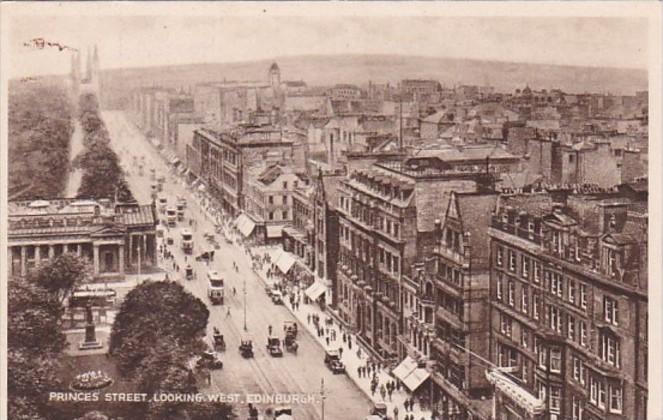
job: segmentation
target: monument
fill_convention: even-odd
[[[102,342],[96,338],[95,324],[94,324],[92,312],[92,308],[90,302],[85,306],[86,312],[85,339],[79,345],[79,350],[86,350],[99,349],[103,347]]]

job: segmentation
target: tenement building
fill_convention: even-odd
[[[53,200],[17,201],[9,203],[9,221],[8,238],[9,260],[8,268],[10,276],[22,276],[41,263],[67,252],[75,253],[91,262],[96,277],[113,278],[122,277],[125,273],[151,269],[156,265],[156,227],[157,219],[152,205],[136,205],[112,203],[108,200],[57,199]]]
[[[588,194],[577,192],[553,199],[549,192],[502,196],[497,204],[489,229],[491,253],[491,360],[498,368],[487,371],[487,377],[495,386],[495,411],[498,419],[567,419],[578,420],[611,419],[646,419],[647,394],[647,202],[632,203],[615,193],[603,192]]]
[[[337,274],[338,311],[340,316],[357,334],[359,338],[382,360],[398,361],[410,355],[407,344],[411,332],[404,330],[404,320],[416,312],[422,292],[417,285],[414,263],[431,253],[434,245],[435,219],[442,219],[451,191],[475,191],[490,184],[492,173],[461,171],[436,156],[403,159],[399,161],[377,163],[365,169],[356,170],[339,183],[337,209],[339,216],[339,260]],[[427,343],[433,339],[429,330],[427,341],[422,341],[421,355],[429,357],[430,347]],[[422,379],[410,383],[409,387],[417,389],[427,377],[426,373]],[[432,326],[432,317],[428,321]]]

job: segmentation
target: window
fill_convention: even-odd
[[[392,264],[394,274],[398,274],[400,272],[399,269],[399,257],[395,256],[393,258],[393,266]]]
[[[503,345],[499,345],[498,352],[498,367],[515,367],[517,364],[517,357],[515,349]]]
[[[503,249],[501,246],[497,246],[496,251],[496,265],[501,267],[503,264]]]
[[[521,331],[521,345],[524,349],[528,349],[529,345],[529,331],[525,328],[523,327]]]
[[[521,274],[523,278],[528,278],[529,276],[529,269],[530,259],[525,257],[523,257],[522,260],[522,270]]]
[[[274,212],[269,212],[269,220],[274,220]]]
[[[562,278],[561,274],[557,273],[552,273],[551,276],[550,289],[552,294],[562,298],[563,295],[563,285]]]
[[[521,379],[523,383],[527,383],[528,381],[528,365],[526,361],[524,359],[522,362],[521,377]]]
[[[573,304],[575,304],[576,300],[576,284],[574,281],[570,280],[568,282],[568,301]]]
[[[509,250],[509,270],[515,272],[516,270],[516,257],[515,253],[511,250]]]
[[[529,303],[528,288],[525,286],[523,286],[521,292],[521,311],[526,314],[528,314],[529,308]]]
[[[610,323],[614,325],[618,325],[618,303],[615,299],[605,296],[604,299],[604,311],[605,321]]]
[[[580,344],[585,347],[587,346],[587,326],[585,321],[581,321],[579,324],[580,340]]]
[[[574,155],[570,154],[568,156],[569,163],[573,163],[574,161]]]
[[[594,377],[590,375],[590,402],[594,404],[595,406],[598,402],[598,383]]]
[[[538,392],[538,398],[542,400],[545,400],[546,396],[546,387],[544,383],[540,382],[539,381]]]
[[[501,273],[497,273],[496,284],[496,296],[497,300],[501,301],[502,299],[502,282]]]
[[[549,306],[550,324],[550,328],[555,331],[557,332],[561,332],[561,312],[559,308],[555,307],[552,305]]]
[[[606,386],[605,382],[602,381],[598,383],[598,406],[603,409],[605,408],[606,404]]]
[[[393,233],[394,237],[398,238],[399,236],[400,225],[398,223],[394,223],[393,228]]]
[[[506,315],[505,314],[501,314],[501,322],[500,329],[502,333],[503,334],[509,337],[511,337],[512,331],[512,319]]]
[[[575,320],[572,316],[568,315],[567,316],[567,336],[570,340],[575,341]]]
[[[268,203],[270,204],[274,204],[274,197],[270,195],[268,198]]]
[[[561,390],[559,387],[550,386],[550,397],[549,402],[550,410],[553,411],[559,412],[560,408]]]
[[[532,296],[533,302],[533,315],[534,319],[539,320],[539,310],[540,306],[539,297],[537,294],[533,294]]]
[[[509,279],[508,284],[508,304],[513,307],[515,304],[515,285],[513,281]]]
[[[609,408],[611,413],[615,413],[620,414],[622,413],[622,404],[623,400],[621,387],[614,385],[610,385],[610,403]]]
[[[287,203],[288,205],[288,197],[287,195],[283,195],[282,198],[282,204],[286,205]]]
[[[288,188],[288,184],[287,181],[285,181],[281,184],[283,184],[283,189],[287,189]]]
[[[547,366],[547,359],[546,348],[542,345],[537,343],[536,348],[536,352],[538,357],[538,361],[539,367],[544,368],[544,370]]]
[[[552,347],[550,350],[550,371],[553,372],[557,373],[561,372],[561,349],[558,347]]]
[[[603,333],[601,336],[601,358],[608,363],[613,366],[618,367],[620,366],[620,344],[618,340],[611,334]]]
[[[535,261],[534,264],[534,282],[536,283],[540,283],[541,277],[541,265],[540,263]]]
[[[576,357],[573,357],[573,379],[577,382],[583,384],[584,384],[584,366],[583,362],[580,358]]]
[[[572,420],[583,420],[583,413],[584,411],[583,402],[575,396],[573,396],[572,401]]]
[[[285,210],[283,211],[282,212],[282,220],[287,220],[288,218],[288,212],[289,211]]]
[[[585,284],[580,284],[580,305],[582,309],[586,309],[587,307],[587,288]]]

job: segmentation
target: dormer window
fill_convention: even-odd
[[[615,214],[610,215],[609,226],[612,230],[613,229],[616,227],[616,218]]]

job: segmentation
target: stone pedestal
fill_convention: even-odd
[[[91,307],[89,304],[86,308],[86,316],[85,337],[84,341],[79,344],[79,350],[86,350],[99,349],[103,347],[102,342],[96,338],[95,326],[94,324]]]

